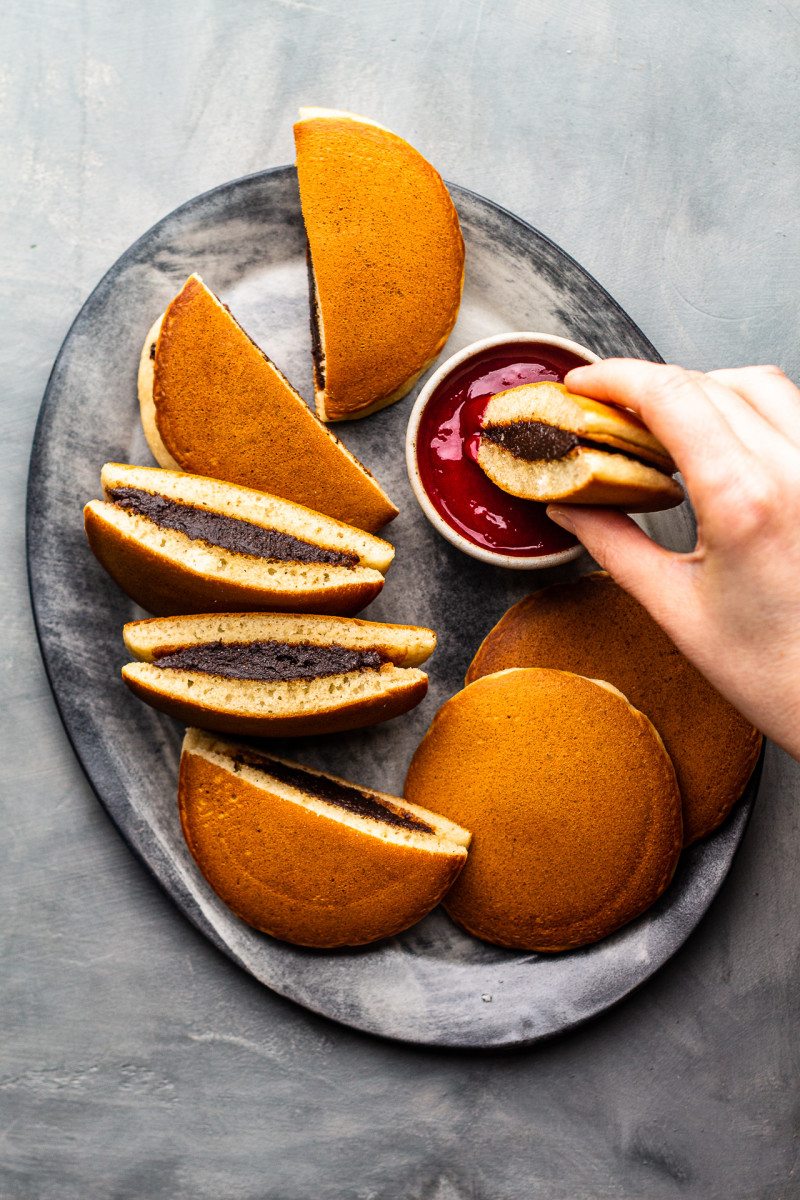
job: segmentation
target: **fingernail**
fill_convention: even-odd
[[[567,377],[578,375],[580,378],[580,374],[590,369],[589,364],[584,366],[580,366],[573,368],[567,373]]]
[[[546,511],[549,518],[557,524],[572,533],[575,533],[575,526],[570,514],[563,509],[551,506],[548,506]]]

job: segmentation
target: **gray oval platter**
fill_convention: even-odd
[[[81,506],[99,493],[99,470],[105,461],[153,464],[139,424],[136,382],[138,357],[147,330],[191,272],[198,272],[307,398],[312,394],[305,246],[295,169],[287,166],[228,183],[178,208],[139,239],[106,274],[77,317],[60,351],[44,398],[31,459],[28,506],[29,575],[38,633],[53,692],[74,748],[97,794],[122,834],[181,910],[212,942],[265,985],[318,1013],[361,1030],[417,1044],[473,1048],[531,1043],[574,1026],[608,1008],[654,973],[691,933],[720,887],[745,828],[757,787],[756,779],[721,830],[683,854],[674,882],[653,909],[617,934],[583,950],[552,957],[495,949],[460,932],[440,909],[403,935],[366,948],[332,953],[284,945],[241,924],[205,885],[182,840],[175,799],[181,727],[135,700],[119,678],[127,657],[121,639],[122,623],[146,615],[116,589],[89,552],[82,531]],[[346,445],[376,474],[402,513],[385,531],[398,553],[382,594],[363,615],[373,619],[432,626],[439,636],[427,699],[409,715],[361,732],[273,744],[276,750],[367,785],[401,795],[407,763],[438,706],[462,686],[465,671],[480,640],[505,610],[530,590],[590,570],[587,557],[560,569],[527,573],[489,567],[463,555],[435,533],[416,505],[405,472],[403,446],[413,395],[367,419],[336,428]],[[531,227],[484,199],[453,186],[467,248],[467,274],[462,309],[446,355],[483,336],[511,330],[534,330],[565,335],[600,353],[658,358],[652,346],[608,294],[567,255]],[[687,506],[648,519],[648,530],[671,549],[689,549],[695,540],[692,513]]]

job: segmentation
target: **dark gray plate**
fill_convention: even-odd
[[[115,588],[89,552],[82,533],[81,506],[99,493],[99,471],[106,460],[152,464],[140,426],[136,393],[137,360],[147,330],[191,272],[197,271],[307,397],[312,394],[303,228],[294,168],[281,168],[225,184],[174,211],[137,241],[108,272],[79,313],[60,351],[44,399],[31,460],[28,519],[30,583],[42,652],[66,729],[93,787],[123,835],[184,913],[224,952],[269,987],[315,1011],[356,1028],[415,1043],[476,1047],[529,1043],[571,1027],[615,1003],[649,976],[679,947],[703,915],[725,877],[749,816],[755,783],[721,831],[684,854],[670,890],[648,914],[596,946],[554,957],[509,952],[483,944],[458,931],[440,909],[402,936],[365,949],[315,953],[278,942],[241,924],[208,888],[185,849],[174,798],[182,729],[136,700],[121,683],[123,622],[145,615]],[[402,510],[387,532],[398,550],[383,593],[366,614],[373,619],[429,625],[439,633],[428,699],[411,714],[363,732],[283,743],[284,752],[369,786],[400,794],[408,761],[438,706],[459,688],[476,646],[505,609],[531,589],[588,570],[587,558],[562,569],[531,574],[488,567],[459,553],[432,530],[415,503],[404,469],[404,432],[413,396],[369,418],[337,428],[347,444],[378,477]],[[652,346],[612,299],[573,260],[528,225],[476,195],[453,187],[467,246],[467,277],[461,313],[446,354],[495,331],[534,330],[566,335],[600,353],[657,358]],[[652,533],[673,548],[690,548],[695,538],[691,512],[687,506],[651,518]]]

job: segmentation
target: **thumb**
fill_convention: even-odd
[[[598,507],[548,505],[547,514],[554,522],[573,533],[602,568],[608,572],[620,586],[634,596],[666,630],[674,638],[673,630],[687,620],[695,605],[695,599],[682,557],[658,545],[627,515],[617,510]]]

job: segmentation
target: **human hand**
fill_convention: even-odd
[[[564,382],[571,391],[634,410],[670,452],[683,476],[697,519],[697,543],[692,552],[678,555],[657,545],[626,514],[607,508],[550,505],[547,512],[555,522],[573,532],[602,567],[645,606],[683,652],[737,709],[794,757],[800,759],[800,391],[777,367],[757,366],[704,373],[635,360],[611,359],[571,371]]]

